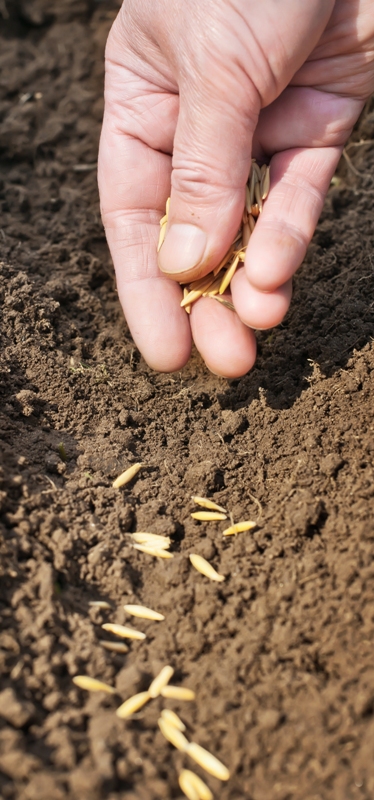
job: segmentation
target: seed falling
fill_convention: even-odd
[[[190,554],[189,558],[192,564],[196,570],[211,580],[221,582],[225,580],[224,576],[218,573],[208,561],[201,556],[197,554]]]
[[[183,687],[172,685],[167,685],[161,690],[161,694],[164,698],[177,700],[184,701],[193,701],[195,698],[195,693],[193,690]]]
[[[161,717],[167,721],[175,727],[182,732],[186,730],[186,726],[184,724],[177,714],[173,711],[169,709],[164,708],[161,712]]]
[[[139,471],[143,465],[142,463],[135,463],[115,479],[112,484],[113,488],[119,488],[130,482],[135,476]]]
[[[135,695],[131,697],[127,700],[116,710],[116,714],[119,718],[124,719],[134,714],[147,703],[150,699],[149,692],[145,691]]]
[[[223,513],[212,511],[199,511],[191,513],[191,517],[196,520],[201,521],[218,521],[227,519],[227,515]]]
[[[146,634],[140,631],[118,624],[106,623],[101,626],[105,631],[109,632],[123,638],[127,638],[139,640],[142,640],[146,638]]]
[[[133,548],[139,551],[152,556],[165,559],[169,559],[173,558],[173,554],[164,549],[138,544],[134,544]]]
[[[150,697],[154,699],[160,695],[171,679],[174,673],[174,669],[168,665],[163,667],[160,672],[156,677],[151,683],[148,690]]]
[[[223,513],[227,513],[225,508],[218,505],[213,501],[209,499],[198,496],[191,496],[194,503],[204,508]]]
[[[209,773],[220,780],[227,781],[230,776],[229,770],[225,766],[225,765],[209,752],[199,745],[193,742],[188,746],[188,755],[198,764]]]
[[[90,601],[88,605],[92,608],[107,609],[111,609],[111,605],[108,602],[104,601]]]
[[[171,543],[170,537],[146,532],[137,532],[129,535],[132,540],[138,544],[154,547],[157,549],[168,549]]]
[[[179,750],[186,753],[189,748],[189,743],[187,739],[181,731],[176,728],[173,724],[166,720],[162,716],[158,720],[158,724],[162,734],[171,744]]]
[[[130,614],[136,617],[142,618],[155,621],[161,621],[165,619],[164,615],[151,609],[144,606],[127,604],[128,605],[124,605],[124,609]]]
[[[82,675],[77,676],[73,677],[73,683],[80,688],[85,690],[94,692],[101,691],[105,692],[109,694],[115,694],[115,689],[107,684],[91,677]]]
[[[105,640],[100,640],[100,644],[105,649],[113,652],[122,654],[127,653],[129,649],[127,645],[122,642],[113,642]]]
[[[188,799],[189,800],[207,800],[213,800],[213,795],[209,788],[196,773],[186,769],[179,774],[179,783],[180,787]]]
[[[231,526],[223,531],[223,535],[226,536],[234,535],[243,532],[251,530],[257,527],[257,523],[252,521],[241,521]]]

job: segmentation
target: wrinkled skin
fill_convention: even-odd
[[[99,181],[103,220],[115,267],[119,296],[134,340],[150,366],[159,371],[177,371],[188,361],[192,338],[210,370],[226,377],[239,377],[252,367],[256,355],[255,330],[277,326],[287,311],[291,297],[291,281],[304,256],[322,208],[323,201],[348,136],[374,86],[374,0],[260,0],[138,0],[125,0],[109,36],[106,53],[106,102],[99,157]],[[190,318],[179,306],[182,294],[178,280],[188,281],[207,273],[218,263],[232,242],[241,220],[245,187],[252,155],[271,164],[271,191],[248,247],[245,264],[236,274],[231,285],[235,313],[210,298],[202,298],[193,306]],[[171,184],[171,200],[167,234],[157,262],[156,243]]]

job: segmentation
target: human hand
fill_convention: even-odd
[[[282,320],[291,299],[291,277],[303,259],[343,147],[368,95],[374,90],[374,0],[311,0],[304,5],[296,0],[261,0],[178,0],[125,0],[107,41],[106,104],[99,155],[99,181],[103,220],[117,275],[118,293],[134,340],[150,366],[159,371],[179,370],[189,358],[192,338],[211,371],[230,378],[245,374],[255,362],[256,344],[252,328],[271,328]],[[182,292],[177,280],[187,282],[211,271],[227,251],[239,227],[244,203],[244,190],[252,156],[271,165],[271,189],[247,249],[245,266],[238,270],[230,286],[236,313],[206,297],[196,302],[189,317],[180,306]],[[157,262],[156,243],[171,184],[171,199],[167,234]]]

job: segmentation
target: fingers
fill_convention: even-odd
[[[192,80],[188,87],[181,87],[179,115],[174,144],[171,201],[168,227],[165,240],[159,255],[159,266],[164,273],[186,282],[209,272],[221,259],[231,244],[238,230],[244,205],[244,189],[250,166],[252,133],[257,120],[259,101],[254,91],[244,93],[228,69],[222,77],[224,88]],[[216,66],[214,61],[208,67],[214,70]]]
[[[163,213],[170,186],[171,159],[165,152],[161,152],[141,139],[153,136],[152,131],[157,129],[157,146],[168,147],[174,110],[160,90],[158,100],[156,89],[146,82],[140,83],[123,69],[119,70],[108,64],[107,83],[107,102],[100,145],[99,162],[99,180],[103,221],[116,272],[118,292],[129,327],[136,344],[151,367],[159,371],[171,372],[181,368],[190,357],[191,335],[187,314],[179,307],[182,294],[180,286],[161,275],[158,268],[156,251],[159,232],[159,219]],[[134,102],[138,106],[137,113],[133,114]],[[159,113],[162,120],[156,120]]]
[[[228,378],[236,378],[245,374],[253,367],[256,357],[256,341],[254,333],[238,318],[237,314],[224,306],[212,298],[205,297],[198,300],[192,307],[190,318],[192,333],[196,346],[208,367],[215,374]]]

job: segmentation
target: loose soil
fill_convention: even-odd
[[[343,159],[306,260],[297,277],[291,310],[280,328],[260,335],[258,364],[247,377],[229,382],[210,375],[196,353],[183,371],[173,375],[154,374],[136,352],[121,312],[99,214],[95,170],[102,106],[102,47],[119,3],[67,0],[52,4],[46,0],[1,0],[0,131],[1,378],[0,437],[1,630],[0,637],[0,796],[6,800],[182,800],[177,780],[179,767],[193,765],[163,739],[156,722],[163,704],[181,713],[191,738],[212,751],[232,770],[227,784],[206,778],[219,800],[372,800],[374,793],[374,478],[373,473],[374,147],[348,147],[351,166]],[[115,710],[121,701],[146,687],[164,663],[175,667],[174,681],[195,689],[197,703],[154,700],[131,721],[117,720]],[[164,613],[166,622],[134,621],[148,636],[120,655],[102,649],[104,621],[129,622],[123,603],[143,603]],[[230,510],[235,520],[250,518],[258,522],[257,532],[222,539],[225,523],[201,524],[191,519],[193,493],[207,495]],[[157,561],[130,548],[127,532],[146,529],[173,537],[173,560]],[[71,682],[75,674],[88,674],[115,685],[119,696],[84,693]],[[190,567],[187,555],[193,551],[207,557],[227,580],[214,585]],[[145,464],[137,479],[119,491],[110,487],[114,478],[135,460]],[[351,140],[374,139],[374,105],[369,103]],[[107,600],[112,610],[90,608],[92,600]]]

